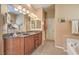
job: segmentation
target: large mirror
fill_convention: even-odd
[[[27,11],[22,5],[15,5],[17,6],[9,4],[8,7],[8,20],[7,18],[8,28],[7,26],[8,30],[8,33],[14,33],[15,31],[18,32],[23,32],[32,31],[36,30],[34,31],[38,30],[42,30],[41,21],[42,23],[42,21],[38,19],[36,15],[32,12],[30,10],[28,13],[28,9]],[[25,10],[26,12],[24,12]]]
[[[16,31],[16,32],[20,32],[23,31],[24,25],[24,14],[23,14],[18,11],[16,11],[14,6],[12,5],[8,5],[8,17],[7,21],[8,25],[8,32],[13,33]]]

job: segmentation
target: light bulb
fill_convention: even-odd
[[[24,7],[23,9],[24,13],[26,10]]]
[[[19,12],[22,13],[21,9]]]
[[[27,13],[24,12],[23,14],[25,15]]]
[[[32,17],[30,16],[32,15],[28,14],[29,17]]]
[[[29,13],[30,13],[28,9],[26,12]]]
[[[36,15],[35,17],[37,17]]]
[[[18,10],[19,8],[21,11],[22,7],[23,6],[18,6]]]
[[[13,9],[16,11],[18,11],[18,9],[16,8]]]

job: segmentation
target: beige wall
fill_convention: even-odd
[[[24,16],[24,27],[25,31],[24,29],[25,33],[26,31],[30,31],[30,20],[27,14],[25,15]]]
[[[3,14],[7,13],[7,4],[1,4],[1,13]]]
[[[62,4],[58,5],[60,4],[54,6],[56,6],[56,17],[60,18],[61,17],[65,17],[70,19],[74,19],[74,18],[78,19],[79,17],[79,11],[78,13],[79,9],[78,6],[79,8],[79,4]]]
[[[71,21],[68,21],[74,19],[79,19],[79,7],[78,9],[79,5],[76,5],[72,4],[74,5],[64,4],[65,5],[62,4],[58,5],[60,4],[56,5],[55,6],[55,44],[56,46],[65,47],[65,37],[66,35],[70,35],[71,33]],[[66,22],[62,23],[61,24],[58,20],[62,18],[65,18],[66,20]]]
[[[7,21],[7,17],[5,16],[5,13],[7,12],[7,5],[6,4],[1,4],[1,11],[0,11],[0,28],[1,28],[1,31],[3,29],[3,26],[4,26],[5,22]],[[3,34],[3,31],[0,32],[0,35],[2,35]],[[3,15],[4,15],[4,21],[3,21]],[[5,21],[5,22],[4,22]]]
[[[44,22],[45,18],[43,17],[45,17],[44,12],[44,11],[41,7],[41,11],[39,12],[40,14],[39,17],[41,14],[42,25],[41,23],[42,29],[42,44],[44,44],[45,36],[44,24]],[[41,12],[42,13],[40,13],[40,12]]]
[[[67,20],[68,21],[66,21],[63,23],[62,23],[58,21],[56,21],[56,34],[55,45],[59,46],[64,47],[65,43],[66,42],[64,37],[66,36],[64,35],[69,35],[71,31],[70,32],[71,26],[70,22],[71,24],[71,22]]]

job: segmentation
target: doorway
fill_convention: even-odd
[[[45,21],[47,21],[47,25],[46,36],[46,40],[54,40],[54,18],[50,18]]]

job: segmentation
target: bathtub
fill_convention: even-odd
[[[68,38],[67,39],[66,43],[67,41],[67,51],[68,55],[78,55],[79,53],[79,40],[78,39]]]

